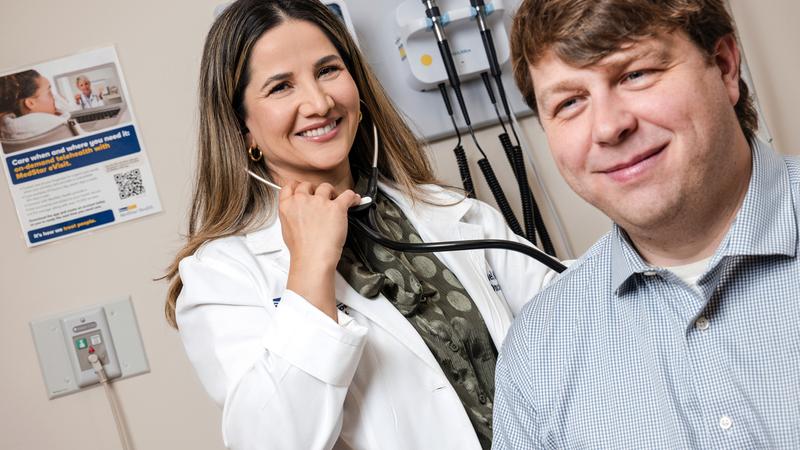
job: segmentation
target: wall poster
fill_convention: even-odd
[[[114,47],[107,47],[30,66],[0,73],[0,153],[19,221],[28,246],[34,246],[159,212],[161,208],[154,180],[133,114],[131,102]]]

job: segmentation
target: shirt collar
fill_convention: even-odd
[[[752,147],[752,173],[749,185],[744,201],[724,239],[709,264],[709,269],[715,267],[725,256],[762,255],[780,255],[795,256],[797,245],[797,226],[788,173],[783,157],[777,153],[766,143],[757,139]],[[619,294],[626,281],[634,274],[655,270],[644,262],[621,227],[614,224],[611,234],[611,267],[612,289]]]

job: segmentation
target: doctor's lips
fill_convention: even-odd
[[[621,182],[629,181],[648,169],[667,146],[669,144],[664,144],[636,155],[624,162],[612,166],[606,169],[595,171],[601,173],[608,175],[616,181]]]
[[[338,126],[341,122],[342,118],[330,119],[313,124],[305,127],[295,134],[297,136],[316,141],[325,141],[331,139],[338,133]]]

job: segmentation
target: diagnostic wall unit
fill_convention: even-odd
[[[444,71],[433,33],[426,25],[425,8],[421,0],[338,0],[338,3],[345,3],[363,53],[392,100],[406,117],[419,137],[434,140],[455,135],[440,94],[432,81],[443,77],[422,75],[424,68],[438,69],[444,75]],[[441,12],[449,18],[445,28],[457,69],[464,77],[461,86],[473,125],[477,128],[497,124],[497,119],[482,82],[477,74],[482,66],[488,71],[488,64],[475,18],[471,15],[470,0],[436,0]],[[531,115],[531,111],[525,104],[513,81],[508,55],[508,32],[512,15],[518,5],[518,0],[486,1],[493,11],[488,17],[501,65],[503,82],[507,92],[511,109],[519,116]],[[464,124],[460,112],[456,111],[459,126]],[[421,74],[414,77],[412,70]],[[406,60],[413,57],[413,62]]]

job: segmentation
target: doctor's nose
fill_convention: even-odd
[[[592,139],[595,144],[611,146],[616,145],[621,143],[637,129],[637,121],[635,115],[627,110],[622,100],[616,99],[612,96],[604,96],[592,98],[592,109],[593,113],[592,120]]]
[[[335,102],[331,96],[317,85],[315,84],[307,89],[305,97],[302,102],[299,112],[305,116],[326,116],[331,109],[335,106]]]

